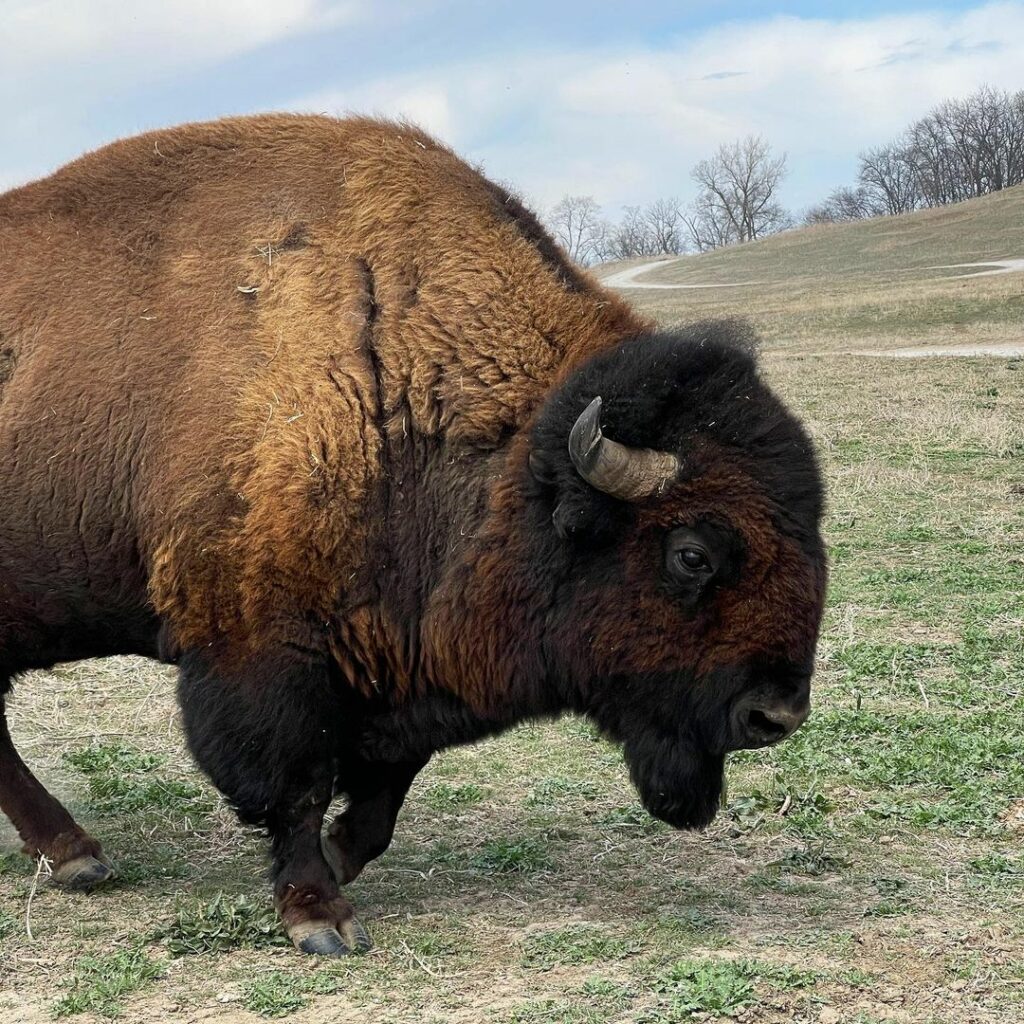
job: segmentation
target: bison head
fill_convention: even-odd
[[[539,647],[545,675],[565,703],[592,718],[605,733],[622,744],[637,788],[651,813],[678,827],[703,827],[719,805],[725,756],[730,750],[768,745],[789,736],[808,715],[810,679],[824,596],[826,567],[820,529],[822,485],[811,443],[802,428],[758,375],[752,344],[743,329],[729,323],[630,339],[576,371],[551,396],[532,427],[522,512],[530,574],[546,596]]]

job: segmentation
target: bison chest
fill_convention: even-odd
[[[427,759],[433,754],[449,747],[471,743],[498,733],[515,724],[522,717],[509,712],[484,715],[453,694],[446,691],[434,691],[429,694],[408,700],[398,706],[368,713],[361,722],[357,747],[360,757],[366,760],[392,763]]]

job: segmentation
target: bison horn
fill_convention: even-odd
[[[600,425],[602,398],[596,397],[580,415],[569,434],[569,452],[573,463],[580,476],[596,489],[625,501],[639,501],[663,489],[679,472],[679,460],[672,454],[644,448],[631,448],[604,437]]]

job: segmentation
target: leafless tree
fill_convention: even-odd
[[[548,215],[548,226],[571,259],[584,266],[599,258],[606,229],[602,219],[600,207],[591,196],[573,196],[567,195],[554,206]]]
[[[955,158],[949,146],[941,123],[930,115],[919,120],[908,129],[906,143],[908,156],[914,166],[916,182],[921,195],[922,204],[926,206],[939,206],[957,202],[970,197],[962,186],[955,164]]]
[[[906,141],[899,141],[883,146],[876,147],[859,154],[858,182],[859,190],[863,190],[868,216],[901,214],[915,209],[921,205],[922,199],[915,162]]]
[[[863,215],[900,214],[923,207],[933,207],[954,203],[1024,183],[1024,90],[1012,94],[985,86],[966,97],[946,100],[909,126],[898,139],[860,154],[856,189],[837,190],[805,216],[811,221],[847,219],[855,210],[846,200],[863,196]]]
[[[650,241],[656,254],[675,255],[685,251],[683,213],[678,198],[658,199],[649,205],[644,212],[644,218],[650,237]]]
[[[774,196],[786,172],[786,156],[773,156],[770,145],[761,137],[750,136],[745,139],[720,146],[715,155],[696,164],[691,175],[700,190],[685,221],[694,246],[701,251],[730,243],[750,241],[788,226],[791,220]]]
[[[1024,183],[1024,89],[1010,96],[1006,111],[1006,142],[1005,146],[1006,178],[1007,184]]]
[[[1012,94],[985,86],[967,97],[946,100],[909,127],[902,141],[903,154],[913,169],[921,206],[938,206],[988,194],[1024,182],[1024,91]]]
[[[732,244],[739,239],[728,218],[719,217],[713,209],[694,203],[684,217],[684,222],[690,244],[700,253]]]
[[[590,196],[566,196],[550,211],[547,221],[552,232],[571,258],[582,264],[610,260],[679,253],[685,250],[684,221],[679,202],[674,199],[659,199],[644,208],[637,206],[626,206],[618,223],[611,223],[604,218],[598,203]]]
[[[659,251],[644,210],[639,206],[625,206],[621,220],[617,224],[609,226],[605,236],[605,259],[625,259],[656,255]]]
[[[854,188],[845,186],[833,190],[824,202],[812,207],[804,213],[803,224],[834,223],[858,220],[874,216],[881,212],[865,188],[861,186]]]

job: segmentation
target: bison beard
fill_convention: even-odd
[[[728,322],[662,333],[571,263],[524,206],[415,127],[361,119],[270,116],[193,125],[119,142],[0,199],[0,808],[63,885],[90,889],[113,874],[100,846],[32,776],[14,749],[2,712],[18,673],[81,658],[133,653],[177,664],[185,734],[195,759],[245,820],[267,828],[276,907],[295,946],[337,956],[369,945],[340,889],[387,848],[409,784],[435,751],[497,733],[520,721],[580,712],[622,746],[636,786],[651,813],[682,829],[706,826],[720,802],[725,752],[775,741],[803,721],[824,589],[820,478],[807,434],[760,379],[748,331]],[[325,830],[326,809],[342,793],[349,805]]]
[[[649,813],[678,829],[698,829],[708,826],[718,810],[724,783],[725,753],[731,746],[727,726],[737,673],[719,673],[711,686],[693,678],[654,673],[635,677],[615,678],[589,684],[590,697],[582,707],[611,740],[621,743],[633,783]]]
[[[641,736],[623,746],[632,779],[648,812],[678,829],[697,829],[706,827],[714,818],[719,808],[723,787],[725,759],[723,755],[710,754],[688,738]]]

